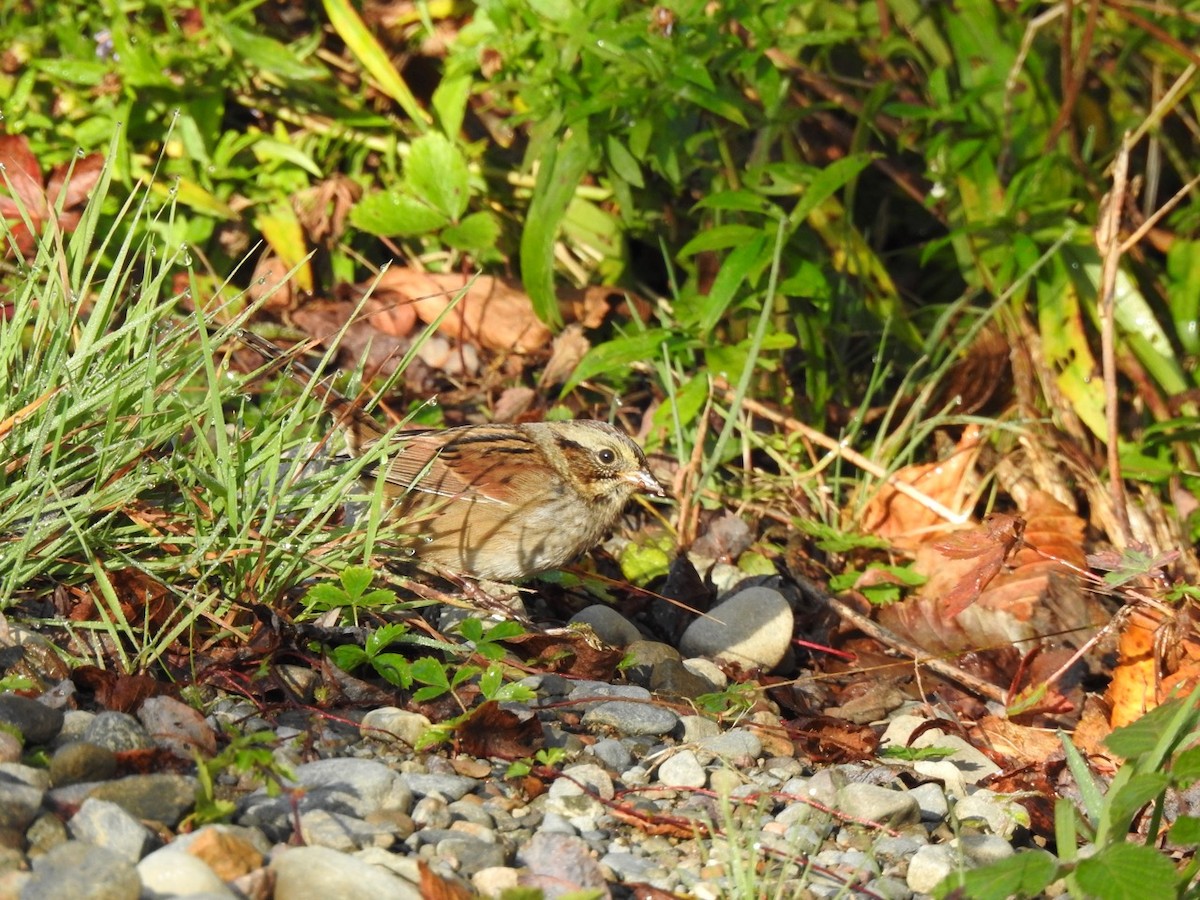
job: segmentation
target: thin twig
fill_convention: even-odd
[[[1124,138],[1114,165],[1113,186],[1100,212],[1096,233],[1096,243],[1103,260],[1098,302],[1101,325],[1102,367],[1105,395],[1107,458],[1111,494],[1118,525],[1123,539],[1127,544],[1131,539],[1131,530],[1127,507],[1127,500],[1121,473],[1118,442],[1119,438],[1118,405],[1114,323],[1115,291],[1121,255],[1120,226],[1126,198],[1129,154],[1128,132]]]
[[[877,478],[907,497],[951,523],[961,525],[968,520],[970,514],[957,512],[952,510],[849,447],[798,420],[783,414],[746,396],[741,403],[745,410],[768,421],[800,434],[805,438],[839,456]],[[718,378],[715,384],[727,397],[732,393],[728,383]]]

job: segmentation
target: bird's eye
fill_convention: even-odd
[[[612,465],[616,460],[616,454],[612,449],[604,448],[597,452],[597,458],[603,465]]]

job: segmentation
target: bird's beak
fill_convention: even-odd
[[[657,479],[646,469],[640,469],[624,476],[625,480],[640,493],[651,494],[661,497],[667,496],[666,491]]]

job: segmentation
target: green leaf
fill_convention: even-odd
[[[1012,856],[981,868],[963,873],[955,872],[942,881],[933,891],[934,898],[944,898],[956,889],[960,896],[977,900],[1005,900],[1016,897],[1039,897],[1046,887],[1059,876],[1058,862],[1048,853],[1036,850],[1019,852]]]
[[[466,211],[469,201],[469,173],[466,159],[460,150],[440,133],[430,133],[413,140],[404,167],[404,179],[411,193],[442,213],[451,221],[458,221]]]
[[[704,230],[688,241],[678,254],[682,259],[700,252],[724,249],[741,246],[761,235],[761,229],[749,225],[739,224],[725,224]]]
[[[795,228],[823,203],[851,181],[871,162],[872,156],[868,154],[855,154],[838,160],[819,171],[807,186],[798,202],[789,215],[791,226]]]
[[[340,579],[343,588],[348,595],[353,598],[361,597],[373,580],[374,574],[370,568],[362,566],[348,566],[341,572]]]
[[[321,169],[312,158],[294,146],[272,138],[263,138],[255,142],[252,149],[256,159],[263,163],[278,160],[288,162],[302,169],[317,178],[323,178],[323,173]]]
[[[489,211],[480,211],[469,215],[456,225],[450,225],[441,231],[440,238],[446,245],[477,256],[495,248],[500,236],[500,225],[494,214]]]
[[[1176,755],[1171,764],[1171,772],[1178,787],[1185,788],[1200,780],[1200,747],[1193,747]]]
[[[706,297],[698,298],[703,305],[697,311],[699,315],[698,328],[702,334],[711,333],[721,321],[730,305],[738,294],[747,278],[770,262],[771,252],[766,235],[760,232],[750,240],[735,248],[726,258],[712,284]]]
[[[1179,816],[1171,826],[1168,837],[1169,843],[1185,845],[1200,845],[1200,817],[1190,816]]]
[[[658,329],[616,338],[593,347],[579,363],[563,391],[565,395],[580,383],[601,373],[627,369],[631,364],[649,359],[655,359],[661,357],[661,345],[670,338],[667,332]]]
[[[1174,897],[1179,884],[1174,865],[1166,856],[1151,847],[1126,843],[1115,843],[1100,850],[1093,856],[1079,861],[1075,873],[1075,879],[1085,895],[1103,900],[1143,900],[1154,897]]]
[[[344,671],[351,672],[369,660],[367,653],[356,645],[348,644],[338,646],[329,650],[329,654],[336,665]]]
[[[1115,790],[1110,790],[1105,799],[1104,833],[1113,836],[1125,834],[1129,829],[1137,812],[1164,792],[1170,784],[1170,775],[1164,772],[1142,772],[1132,776]]]
[[[469,99],[473,80],[470,72],[462,74],[446,75],[441,79],[431,98],[433,108],[443,132],[448,136],[452,137],[461,131],[467,103]]]
[[[605,144],[606,154],[609,163],[616,175],[633,186],[640,188],[644,187],[644,181],[639,163],[628,149],[615,137],[611,135],[606,138]]]
[[[397,190],[370,193],[356,204],[348,217],[351,224],[362,231],[379,236],[414,237],[434,233],[449,223],[446,216],[423,201]]]
[[[290,81],[311,81],[324,80],[329,74],[324,67],[306,65],[290,48],[272,38],[245,30],[221,17],[219,28],[236,54],[252,65]]]
[[[580,123],[568,133],[557,148],[548,141],[546,154],[541,161],[533,196],[527,215],[520,248],[520,261],[526,288],[538,317],[548,325],[557,326],[562,322],[554,281],[554,246],[559,225],[586,169],[591,155],[591,149],[586,123]]]

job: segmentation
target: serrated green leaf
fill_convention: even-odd
[[[466,216],[459,224],[448,226],[441,231],[440,238],[446,245],[475,255],[479,255],[495,248],[500,236],[500,225],[495,216],[489,211],[480,211]]]
[[[1091,857],[1079,861],[1075,873],[1075,879],[1085,895],[1100,900],[1143,900],[1154,897],[1174,897],[1179,884],[1174,865],[1166,856],[1151,847],[1121,842],[1105,847]]]
[[[1200,845],[1200,817],[1190,816],[1179,816],[1171,826],[1168,837],[1170,843],[1183,845]]]
[[[352,226],[366,232],[379,236],[414,237],[434,233],[450,223],[446,216],[426,203],[399,190],[372,193],[360,200],[351,211],[348,218]]]
[[[461,151],[441,133],[429,133],[414,140],[404,164],[404,179],[410,193],[445,215],[448,220],[456,223],[466,211],[469,201],[469,174],[467,162]]]
[[[456,136],[461,131],[467,103],[469,99],[473,80],[470,72],[456,75],[447,75],[443,77],[434,91],[431,100],[439,125],[447,136]]]
[[[339,579],[345,592],[352,597],[360,597],[371,584],[374,574],[370,568],[362,566],[348,566],[341,573]]]

